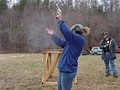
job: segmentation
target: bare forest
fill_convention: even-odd
[[[0,53],[5,53],[26,52],[41,52],[42,50],[55,48],[53,49],[60,48],[55,45],[50,36],[46,34],[45,29],[47,27],[52,29],[62,38],[63,38],[57,26],[57,21],[55,17],[56,15],[56,9],[55,4],[57,3],[61,9],[62,11],[63,17],[68,26],[70,27],[74,24],[79,23],[83,25],[84,26],[90,27],[91,32],[89,36],[86,39],[86,43],[85,50],[90,50],[90,48],[94,46],[98,46],[99,42],[100,41],[102,37],[101,36],[102,32],[105,31],[109,32],[111,37],[113,37],[116,41],[118,46],[120,46],[120,0],[69,0],[41,0],[21,0],[16,4],[12,7],[8,7],[10,0],[9,1],[5,0],[0,0]]]

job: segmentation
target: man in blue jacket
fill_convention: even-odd
[[[48,34],[52,35],[52,38],[55,43],[59,46],[63,48],[64,48],[59,60],[58,65],[59,72],[58,79],[58,90],[71,90],[72,86],[72,84],[73,80],[76,75],[78,66],[78,61],[77,61],[79,56],[80,56],[81,53],[85,43],[85,38],[90,32],[89,28],[87,27],[83,27],[83,26],[79,24],[75,24],[70,30],[64,21],[63,22],[62,16],[59,12],[56,16],[58,20],[58,22],[59,28],[61,32],[65,39],[66,40],[61,40],[54,32],[54,31],[47,28],[46,29],[46,30]]]

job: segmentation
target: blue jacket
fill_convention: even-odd
[[[58,64],[58,68],[60,72],[75,72],[77,71],[78,61],[77,62],[79,55],[80,57],[80,55],[85,43],[85,39],[84,36],[77,34],[71,31],[67,26],[63,20],[60,20],[58,23],[60,30],[65,39],[66,40],[62,40],[55,34],[53,34],[52,37],[53,41],[59,46],[63,48],[64,48],[59,60]]]

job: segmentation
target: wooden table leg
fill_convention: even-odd
[[[53,60],[50,67],[49,74],[51,76],[54,70],[57,63],[60,56],[60,54],[58,54],[55,58],[54,62]]]
[[[47,62],[48,54],[43,54],[43,72],[42,79],[42,83],[46,82],[47,78],[46,80],[47,74],[46,72],[48,71],[46,71],[47,65],[46,66]]]

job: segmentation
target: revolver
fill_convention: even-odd
[[[62,12],[59,6],[58,7],[58,3],[57,5],[56,3],[57,13],[62,13]]]

